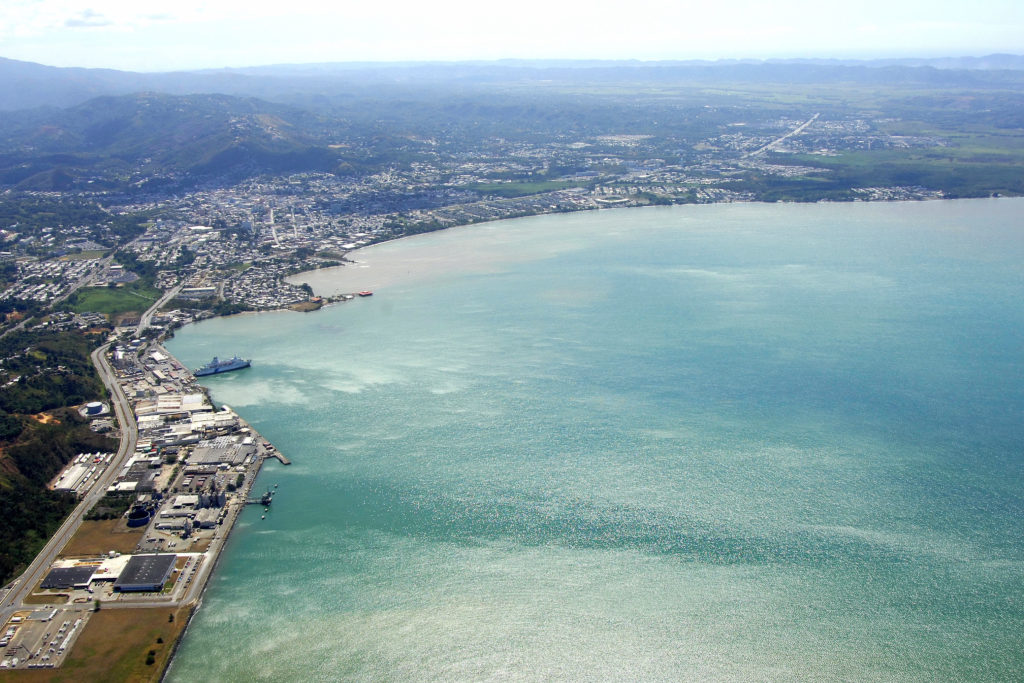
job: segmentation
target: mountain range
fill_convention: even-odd
[[[310,171],[344,173],[385,168],[395,160],[411,160],[441,135],[456,153],[482,139],[528,139],[531,134],[576,137],[676,126],[675,137],[691,137],[677,127],[688,115],[693,126],[714,126],[713,113],[695,94],[706,88],[723,94],[742,84],[781,91],[823,84],[920,92],[923,99],[931,89],[985,93],[985,100],[972,96],[975,107],[987,107],[988,100],[1024,90],[1024,55],[992,55],[976,58],[859,61],[817,60],[688,62],[502,60],[493,62],[433,63],[353,63],[285,65],[170,73],[141,73],[102,69],[61,68],[0,58],[0,186],[19,190],[116,189],[142,185],[174,191],[210,182],[223,184],[263,173]],[[989,112],[1017,111],[1014,99]]]
[[[328,125],[321,117],[296,108],[251,98],[215,94],[178,96],[154,93],[126,95],[103,95],[72,107],[26,110],[5,114],[0,131],[0,184],[22,189],[67,189],[73,178],[92,180],[100,190],[113,178],[144,175],[155,180],[187,175],[197,182],[207,177],[241,177],[256,172],[303,170],[335,171],[340,160],[328,145]],[[333,121],[331,130],[338,131],[338,121]]]

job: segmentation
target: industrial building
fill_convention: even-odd
[[[160,458],[135,455],[126,463],[117,479],[118,484],[133,482],[135,486],[129,490],[142,492],[154,490],[156,479],[160,473],[161,462]]]
[[[46,589],[83,589],[87,588],[93,575],[96,570],[96,566],[72,566],[51,569],[41,583],[39,588]]]
[[[188,464],[194,466],[226,464],[230,466],[244,465],[256,456],[257,449],[251,437],[238,438],[225,436],[208,441],[200,442],[189,457]]]
[[[221,511],[215,508],[207,508],[198,511],[194,520],[194,526],[203,529],[214,528],[220,519]]]
[[[113,457],[112,453],[97,453],[78,454],[52,482],[52,488],[57,491],[73,493],[80,495],[86,492],[99,478]]]
[[[58,560],[40,584],[40,588],[45,589],[70,590],[76,589],[81,590],[89,588],[90,583],[97,581],[115,581],[123,570],[129,560],[128,556],[124,556],[116,553],[112,553],[107,556],[81,560]]]
[[[183,495],[178,495],[173,499],[171,507],[177,510],[182,509],[192,510],[198,506],[200,499],[198,495],[192,494],[181,494]]]
[[[75,464],[70,467],[61,474],[53,486],[55,490],[63,492],[72,492],[77,493],[80,486],[88,479],[89,475],[95,473],[95,469],[91,465],[83,464]]]
[[[185,516],[170,517],[161,515],[154,525],[155,529],[163,531],[179,532],[183,532],[192,528],[192,522],[189,517]]]
[[[118,578],[114,585],[115,591],[126,592],[160,591],[172,574],[177,556],[173,554],[154,554],[150,555],[133,555],[127,565]]]

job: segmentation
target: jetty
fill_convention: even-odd
[[[251,505],[256,504],[265,506],[269,506],[272,502],[274,493],[270,490],[265,492],[265,493],[258,497],[250,497],[246,499],[246,504]]]
[[[283,465],[290,465],[291,461],[278,450],[273,445],[266,441],[263,441],[263,455],[264,459],[271,457],[275,458]]]

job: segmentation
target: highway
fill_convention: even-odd
[[[180,284],[168,290],[141,316],[136,332],[136,338],[140,338],[149,326],[153,316],[165,303],[176,296],[182,287]]]
[[[798,135],[819,118],[820,113],[815,113],[811,118],[786,134],[759,148],[758,149],[743,155],[743,159],[758,155],[776,146],[788,138]]]
[[[110,346],[110,342],[92,352],[92,360],[111,396],[111,403],[120,425],[121,439],[118,451],[98,482],[91,489],[35,558],[20,578],[13,582],[13,587],[0,601],[0,618],[7,621],[13,612],[24,608],[23,601],[44,576],[59,552],[80,526],[84,516],[106,492],[127,459],[134,453],[137,440],[137,425],[129,404],[106,358],[106,352]]]

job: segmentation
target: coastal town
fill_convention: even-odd
[[[598,136],[588,141],[514,145],[497,140],[471,154],[434,154],[435,159],[358,178],[311,172],[249,179],[230,187],[203,188],[180,197],[131,198],[114,193],[82,193],[82,198],[102,205],[108,218],[129,215],[146,216],[144,231],[127,241],[103,225],[4,226],[0,231],[6,250],[0,254],[14,273],[0,295],[0,301],[53,305],[79,286],[128,286],[141,275],[111,258],[113,248],[154,270],[153,285],[164,292],[176,287],[176,299],[199,304],[193,308],[208,311],[210,301],[224,302],[240,310],[268,310],[309,302],[312,294],[288,278],[296,273],[344,263],[347,252],[375,242],[447,227],[538,214],[657,204],[755,201],[763,198],[748,187],[750,178],[827,177],[831,170],[778,161],[778,155],[810,154],[825,158],[853,149],[906,149],[947,144],[939,137],[885,135],[862,119],[830,121],[815,117],[808,121],[779,120],[731,126],[730,132],[706,140],[686,163],[671,163],[655,155],[664,152],[664,143],[645,135]],[[932,199],[944,197],[943,191],[916,186],[854,187],[849,198],[866,201]],[[552,178],[552,168],[587,168]],[[37,198],[60,197],[61,193],[35,192]]]

